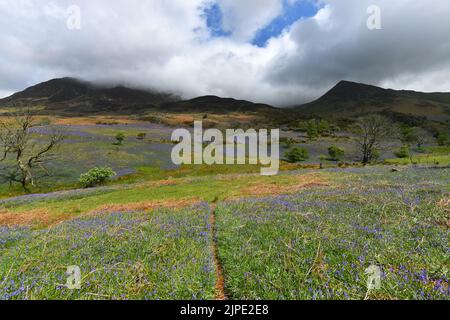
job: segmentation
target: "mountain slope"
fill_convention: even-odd
[[[87,114],[94,113],[114,113],[129,114],[143,112],[149,110],[157,110],[163,112],[212,112],[216,113],[243,112],[251,112],[271,110],[278,110],[268,105],[229,98],[222,98],[215,96],[206,96],[184,101],[173,95],[169,94],[133,89],[121,86],[111,87],[103,87],[72,78],[62,78],[52,80],[35,85],[4,99],[0,99],[0,106],[6,107],[16,105],[44,106],[47,111],[72,114],[77,113]]]
[[[336,117],[337,118],[342,118],[359,116],[371,113],[382,113],[388,115],[409,115],[415,117],[424,117],[434,120],[443,120],[450,119],[450,93],[424,93],[412,91],[385,89],[379,87],[347,81],[341,81],[333,88],[323,96],[315,101],[299,106],[294,109],[304,114]]]
[[[250,102],[251,101],[237,100],[230,98],[223,98],[215,96],[202,96],[189,100],[163,104],[162,108],[167,111],[176,112],[190,111],[191,112],[213,112],[217,113],[240,112],[247,112],[270,111],[277,110],[277,109],[269,105]]]
[[[62,78],[52,80],[35,85],[4,99],[0,99],[0,107],[8,107],[16,105],[27,105],[45,107],[44,112],[50,112],[58,114],[93,114],[97,113],[108,114],[138,114],[153,110],[161,112],[186,113],[213,113],[217,114],[255,112],[280,122],[306,116],[319,116],[325,118],[352,118],[372,113],[378,113],[397,118],[427,119],[442,121],[450,119],[450,93],[425,93],[410,91],[398,91],[369,85],[346,81],[342,81],[316,101],[289,109],[281,110],[265,104],[254,103],[249,101],[213,96],[203,96],[188,100],[183,100],[172,94],[128,88],[123,86],[106,87],[71,78]]]
[[[177,101],[179,98],[170,94],[133,89],[121,86],[110,87],[100,86],[76,79],[70,78],[62,78],[47,81],[28,88],[9,97],[0,100],[0,105],[5,107],[17,104],[22,105],[41,106],[45,106],[47,110],[51,110],[72,113],[118,112],[125,113],[132,113],[144,109],[153,108],[167,102]]]

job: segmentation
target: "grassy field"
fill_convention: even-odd
[[[39,177],[37,186],[26,192],[17,186],[0,183],[0,299],[217,299],[225,297],[232,299],[449,299],[450,218],[449,147],[428,147],[425,154],[414,154],[412,159],[389,159],[393,155],[386,152],[378,165],[364,167],[353,163],[356,150],[349,138],[329,138],[301,143],[311,154],[309,161],[295,164],[281,163],[280,174],[272,177],[260,176],[260,167],[251,165],[221,166],[171,166],[170,127],[116,118],[51,119],[52,123],[63,126],[67,137],[57,154],[48,164],[53,174]],[[83,189],[77,180],[79,175],[96,166],[111,166],[119,175],[101,187]],[[348,163],[325,161],[321,170],[318,160],[331,144],[346,148]],[[83,277],[81,290],[70,290],[65,286],[67,266],[79,265]],[[366,269],[373,264],[382,269],[382,286],[380,290],[368,291]],[[37,145],[46,139],[50,128],[44,125],[33,128],[33,139]],[[121,131],[127,136],[122,146],[114,145],[114,135]]]
[[[408,170],[398,174],[364,171],[335,178],[346,181],[332,188],[328,187],[315,190],[306,190],[294,195],[242,200],[222,203],[217,210],[219,252],[226,277],[226,289],[232,299],[449,299],[450,245],[448,194],[449,171],[420,169],[421,171]],[[371,265],[379,266],[382,271],[382,290],[368,291],[366,269]]]
[[[391,172],[390,167],[376,166],[363,168],[312,170],[285,173],[275,177],[262,177],[256,174],[236,174],[174,178],[169,180],[111,186],[87,191],[75,191],[13,199],[3,202],[0,214],[0,284],[1,299],[213,299],[218,296],[216,268],[219,263],[224,271],[224,295],[234,299],[449,299],[449,198],[448,169],[404,168],[399,172]],[[367,292],[365,270],[373,263],[383,269],[382,290]],[[70,265],[79,265],[83,275],[82,289],[72,291],[65,288],[66,268]],[[216,229],[214,234],[210,221],[213,202],[217,207],[214,213]],[[214,263],[213,238],[217,241],[218,260]]]
[[[213,258],[209,247],[211,234],[209,221],[210,207],[205,203],[179,210],[154,210],[150,212],[120,212],[94,217],[83,218],[47,229],[38,230],[6,228],[1,229],[0,238],[0,299],[213,299],[215,284]],[[66,286],[66,274],[67,266],[78,265],[83,273],[81,290],[69,290]]]

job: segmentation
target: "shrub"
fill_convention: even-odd
[[[137,139],[140,140],[144,140],[146,138],[147,134],[145,133],[140,133],[137,135]]]
[[[345,155],[345,151],[341,148],[335,146],[331,146],[328,150],[329,154],[331,160],[335,161],[339,161]]]
[[[335,135],[336,132],[339,128],[333,124],[332,124],[325,120],[316,119],[312,119],[308,121],[303,121],[298,124],[298,128],[296,128],[300,131],[305,131],[310,139],[316,138],[322,136],[326,136]]]
[[[96,167],[85,173],[81,175],[79,180],[83,187],[88,188],[104,184],[112,177],[116,175],[116,174],[111,168],[105,167]]]
[[[410,151],[408,146],[402,146],[401,149],[396,152],[395,151],[395,156],[402,159],[410,157]]]
[[[427,151],[427,149],[423,147],[417,147],[416,150],[418,153],[426,153]]]
[[[444,146],[448,143],[449,139],[448,133],[443,131],[437,135],[437,141],[439,145],[440,146]]]
[[[122,145],[124,140],[125,140],[126,137],[124,133],[117,133],[115,137],[116,140],[115,145]]]
[[[309,155],[308,150],[304,148],[300,148],[296,147],[287,152],[286,152],[285,156],[288,160],[289,162],[294,163],[305,161],[308,159],[309,159]]]
[[[295,139],[291,138],[281,138],[280,141],[286,148],[290,148],[296,144],[296,143]]]
[[[381,156],[381,151],[377,149],[373,149],[375,150],[372,150],[371,157],[372,160],[378,160]]]

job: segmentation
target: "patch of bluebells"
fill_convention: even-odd
[[[219,243],[225,252],[224,258],[231,281],[227,283],[235,298],[250,299],[363,299],[367,292],[367,275],[365,271],[370,265],[378,265],[382,270],[382,290],[371,292],[371,299],[450,299],[448,272],[449,243],[450,231],[435,219],[438,201],[445,197],[446,191],[437,187],[449,178],[444,172],[423,170],[418,173],[403,172],[393,176],[389,171],[371,180],[348,180],[346,187],[324,189],[320,188],[301,191],[297,194],[273,197],[247,199],[222,203],[218,208],[218,230],[227,234]],[[299,289],[298,283],[305,283]],[[411,176],[416,178],[411,184]]]
[[[87,293],[105,295],[112,299],[210,299],[214,297],[215,274],[213,254],[210,249],[211,242],[210,207],[206,202],[179,210],[159,209],[148,212],[98,212],[95,216],[82,218],[58,225],[48,230],[36,231],[31,242],[24,242],[19,246],[10,248],[0,260],[0,273],[13,266],[10,277],[13,282],[0,283],[1,299],[26,299],[26,290],[33,298],[56,299],[93,299]],[[64,286],[66,279],[65,271],[59,266],[78,265],[86,279],[82,285],[82,290],[71,291]],[[45,242],[46,253],[41,255],[43,242]],[[25,273],[20,267],[27,263],[27,267]]]
[[[23,239],[29,238],[31,235],[31,231],[29,228],[23,227],[16,227],[0,226],[0,250],[4,248],[7,246],[12,244]]]
[[[100,187],[88,189],[78,189],[46,193],[36,194],[31,194],[13,197],[5,199],[0,200],[0,206],[9,207],[22,205],[36,202],[41,201],[50,201],[65,200],[76,199],[99,194],[116,191],[116,190],[125,188],[122,186],[109,186],[107,187]]]

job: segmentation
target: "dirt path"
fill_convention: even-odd
[[[225,291],[225,281],[223,273],[223,268],[219,258],[218,253],[217,239],[216,237],[217,233],[215,219],[216,221],[216,205],[214,202],[211,206],[211,211],[210,220],[212,236],[212,241],[211,245],[214,258],[214,262],[216,275],[216,284],[215,289],[216,293],[216,300],[228,300]]]

